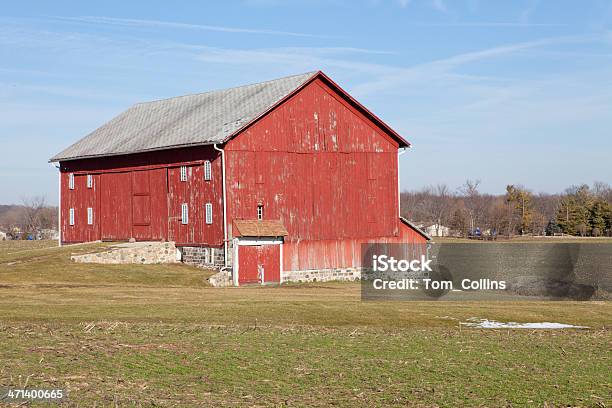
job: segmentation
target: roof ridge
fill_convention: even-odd
[[[247,87],[260,85],[268,83],[301,76],[307,76],[311,77],[320,72],[322,72],[319,70],[315,71],[309,71],[304,73],[291,75],[287,76],[264,81],[231,87],[225,88],[221,88],[213,90],[208,91],[177,96],[165,98],[156,99],[148,101],[138,102],[133,105],[134,106],[144,105],[154,103],[176,99],[204,95],[219,92],[234,90]]]

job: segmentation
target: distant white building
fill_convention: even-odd
[[[432,225],[425,225],[421,227],[429,236],[434,237],[445,237],[450,236],[450,228],[442,225],[434,224],[430,224]]]
[[[56,240],[59,238],[59,234],[57,230],[51,229],[42,229],[39,233],[37,239],[43,239]]]

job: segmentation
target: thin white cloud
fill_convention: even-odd
[[[323,36],[314,34],[264,29],[241,28],[235,27],[195,24],[143,19],[132,19],[97,16],[63,17],[59,15],[52,18],[60,20],[82,23],[97,24],[132,27],[148,27],[167,28],[191,30],[224,32],[229,33],[253,34],[301,37],[322,38]]]
[[[531,41],[516,43],[467,53],[461,54],[448,58],[425,64],[431,67],[433,65],[440,67],[452,68],[452,67],[474,61],[492,57],[514,53],[521,50],[544,46],[553,44],[557,44],[571,42],[575,42],[580,38],[585,38],[583,37],[560,37]]]
[[[405,8],[411,3],[411,0],[397,0],[397,4],[398,3],[400,7]]]
[[[397,52],[382,50],[370,49],[354,47],[337,47],[332,46],[328,47],[283,47],[275,48],[275,50],[282,52],[305,53],[309,53],[321,55],[355,54],[391,55],[397,54]]]
[[[0,82],[0,102],[4,100],[13,100],[18,97],[22,98],[27,95],[38,96],[38,97],[48,95],[55,97],[60,97],[99,102],[108,101],[116,102],[121,99],[127,101],[133,100],[134,95],[128,94],[122,95],[115,89],[96,89],[91,87],[87,88],[67,85],[68,86],[62,86],[39,84],[29,84],[26,82]]]
[[[437,10],[444,13],[448,12],[448,9],[444,1],[445,0],[432,0],[432,6]]]
[[[123,72],[130,70],[143,70],[142,62],[154,60],[161,55],[173,56],[169,61],[180,59],[187,61],[203,61],[233,65],[241,65],[245,64],[274,67],[286,64],[283,72],[317,69],[324,65],[338,67],[377,75],[390,72],[384,65],[362,62],[357,59],[360,55],[394,55],[396,51],[339,46],[317,47],[285,47],[246,49],[222,48],[209,46],[203,44],[153,40],[128,36],[109,36],[77,32],[67,32],[19,28],[15,29],[9,26],[0,26],[0,45],[12,48],[39,50],[43,52],[53,51],[54,56],[63,55],[67,58],[75,58],[83,64],[94,63],[98,69],[104,66],[106,70],[119,70]],[[161,70],[162,66],[148,64],[151,70]],[[91,58],[95,55],[101,59]]]
[[[519,28],[524,27],[554,27],[567,26],[567,24],[547,23],[538,23],[516,22],[497,22],[493,21],[489,22],[484,21],[482,22],[418,22],[412,23],[416,26],[431,27],[490,27],[497,28],[510,27],[515,27]]]
[[[539,0],[531,0],[526,8],[522,11],[518,20],[522,23],[528,23],[532,15],[536,9],[539,5]]]
[[[374,92],[378,92],[390,89],[395,89],[406,82],[421,81],[428,78],[439,77],[441,74],[451,72],[455,67],[476,61],[508,55],[534,48],[557,44],[562,44],[583,42],[594,39],[590,36],[565,36],[511,44],[477,51],[469,52],[446,58],[416,65],[408,68],[400,69],[390,75],[382,76],[375,80],[357,87],[356,92],[361,96]]]
[[[352,50],[359,52],[371,53],[377,51],[346,48],[310,48],[306,47],[255,49],[230,49],[210,47],[200,47],[196,50],[200,51],[194,58],[200,61],[228,65],[238,65],[267,67],[278,67],[282,66],[296,72],[325,68],[337,68],[366,74],[372,77],[380,77],[394,73],[398,69],[387,65],[342,58],[340,56]]]
[[[345,0],[243,0],[243,4],[250,7],[267,8],[289,7],[296,6],[302,6],[311,7],[315,5],[319,6],[328,6],[335,3],[341,3]],[[372,1],[381,1],[379,0],[369,0]]]

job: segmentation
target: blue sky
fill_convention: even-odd
[[[557,192],[572,184],[612,180],[612,1],[365,0],[291,1],[264,0],[226,1],[69,2],[57,1],[5,2],[0,13],[0,203],[17,203],[23,196],[46,195],[50,203],[57,203],[57,175],[48,158],[137,102],[245,84],[320,68],[415,145],[401,160],[402,189],[416,189],[428,184],[446,183],[455,188],[468,178],[481,179],[484,192],[502,193],[508,183],[522,184],[535,191]]]

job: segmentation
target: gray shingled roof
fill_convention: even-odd
[[[193,145],[220,143],[259,116],[313,77],[318,72],[311,72],[303,74],[245,86],[137,104],[50,159],[53,162],[81,158],[123,154]]]

